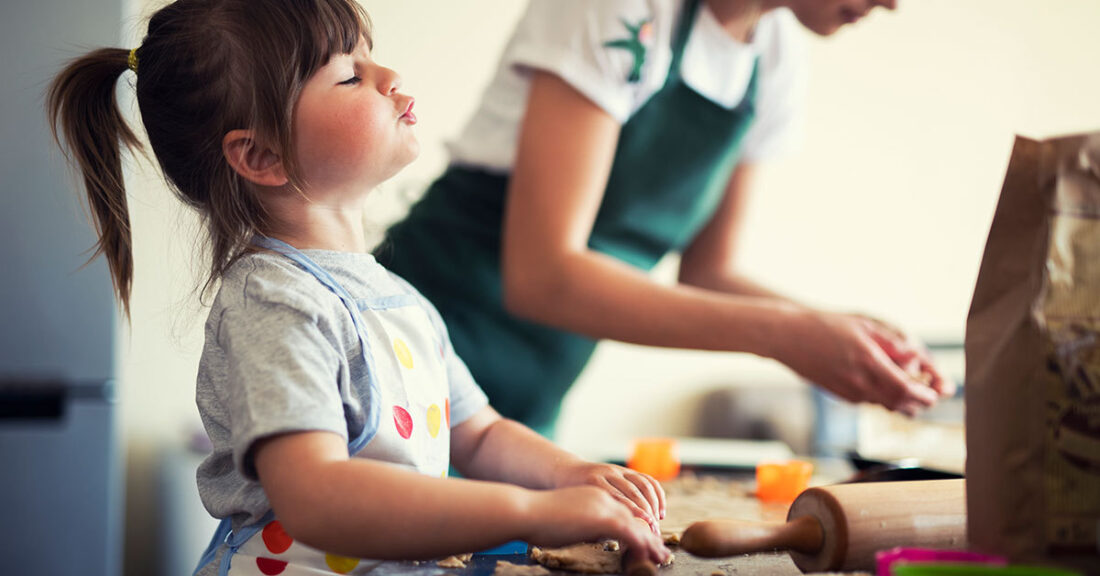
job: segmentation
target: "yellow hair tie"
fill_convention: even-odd
[[[128,60],[128,68],[136,73],[138,68],[138,63],[137,48],[133,48],[129,51]]]

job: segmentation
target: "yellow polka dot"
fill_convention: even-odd
[[[406,369],[413,369],[413,358],[411,352],[405,342],[399,338],[395,338],[393,344],[394,350],[397,357],[400,362]]]
[[[437,437],[440,429],[441,417],[441,411],[438,405],[434,404],[429,407],[427,414],[427,421],[428,431],[432,438]]]
[[[340,574],[346,574],[350,572],[358,565],[359,561],[358,559],[330,554],[326,554],[325,559],[326,563],[331,570]]]

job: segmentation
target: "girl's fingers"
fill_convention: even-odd
[[[659,529],[652,515],[636,503],[621,493],[617,492],[611,492],[611,496],[630,510],[634,517],[646,524],[652,532],[657,533]]]
[[[664,511],[663,490],[656,480],[647,475],[632,472],[627,475],[627,479],[633,483],[643,494],[647,499],[653,512],[654,516],[660,519],[664,519]]]
[[[656,509],[637,486],[627,478],[620,476],[612,476],[604,478],[612,487],[631,501],[637,506],[647,513],[647,518],[653,521],[656,519]]]
[[[627,562],[636,562],[640,559],[646,559],[658,563],[663,563],[667,560],[671,553],[657,534],[647,530],[638,525],[631,525],[620,538],[620,542],[626,550]]]

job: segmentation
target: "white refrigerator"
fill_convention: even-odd
[[[49,80],[65,60],[89,48],[122,44],[123,0],[20,0],[0,4],[0,167],[0,549],[1,573],[25,576],[72,574],[92,576],[121,575],[123,482],[114,392],[117,315],[104,262],[83,266],[94,238],[60,154],[52,147],[42,100]]]

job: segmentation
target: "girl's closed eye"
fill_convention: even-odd
[[[361,78],[357,76],[353,76],[349,78],[338,83],[340,85],[352,85],[357,84],[361,82]]]

